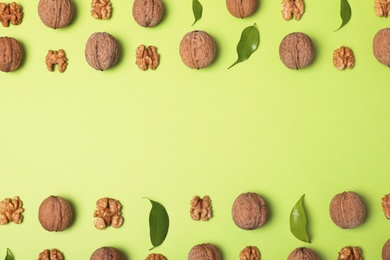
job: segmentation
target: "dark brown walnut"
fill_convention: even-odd
[[[226,4],[227,8],[231,15],[238,18],[244,18],[249,16],[253,14],[257,9],[259,0],[226,0]]]
[[[9,37],[0,37],[0,70],[4,72],[11,72],[17,69],[20,65],[22,58],[22,49],[20,44],[15,38]]]
[[[214,39],[207,33],[203,31],[199,31],[195,30],[184,35],[181,41],[180,46],[180,55],[183,62],[187,67],[199,69],[204,68],[212,64],[215,58],[216,54],[216,45]]]
[[[301,247],[293,250],[289,255],[287,259],[288,260],[319,260],[319,258],[315,251],[311,249],[303,247]]]
[[[382,253],[382,260],[390,260],[390,238],[389,241],[388,239],[384,245],[383,244]]]
[[[240,260],[261,260],[261,255],[259,249],[255,246],[247,246],[241,251],[239,256],[240,258]]]
[[[206,260],[204,259],[211,260],[220,260],[221,256],[219,251],[216,246],[213,245],[209,243],[204,243],[206,244],[199,244],[192,247],[190,251],[188,256],[188,260]]]
[[[70,205],[68,201],[63,198],[59,196],[55,196],[51,195],[42,202],[40,206],[38,215],[39,221],[43,228],[49,231],[63,231],[70,226],[73,220],[73,212]]]
[[[346,192],[340,193],[334,196],[331,201],[329,210],[331,219],[336,225],[343,229],[350,229],[359,226],[364,221],[366,214],[366,208],[363,200],[357,193],[349,191],[350,192]]]
[[[113,36],[108,33],[104,32],[96,32],[91,35],[88,40],[86,44],[85,51],[85,57],[89,65],[97,70],[103,71],[108,69],[112,67],[117,63],[119,56],[119,48],[118,44],[116,40]]]
[[[72,19],[73,13],[73,9],[72,4],[70,0],[40,0],[38,6],[38,14],[41,20],[47,27],[55,29],[65,27],[69,24]]]
[[[285,66],[291,69],[299,69],[304,68],[310,65],[314,59],[315,53],[314,46],[309,36],[303,33],[299,32],[295,32],[289,34],[284,37],[280,44],[279,49],[279,54],[281,60]]]
[[[38,255],[38,260],[64,260],[64,256],[62,252],[56,249],[50,249],[52,250],[47,249],[43,251]]]
[[[122,252],[117,249],[113,247],[101,247],[94,251],[90,258],[90,260],[124,260],[125,258]]]
[[[338,254],[338,256],[337,260],[362,260],[363,258],[361,249],[358,247],[354,247],[349,246],[342,248]]]
[[[246,230],[251,230],[256,229],[262,226],[266,221],[268,217],[268,210],[265,201],[259,194],[252,192],[243,193],[238,196],[235,200],[232,207],[232,217],[235,224],[240,228]]]
[[[387,66],[390,66],[390,28],[386,28],[379,30],[374,37],[373,44],[373,52],[376,59],[381,63]]]
[[[167,259],[164,255],[160,254],[156,254],[152,253],[153,254],[149,254],[145,260],[167,260]]]
[[[161,0],[135,0],[133,4],[132,12],[134,19],[140,26],[147,27],[152,27],[157,25],[161,20],[163,15],[164,9]]]

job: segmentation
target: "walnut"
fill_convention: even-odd
[[[292,19],[294,17],[296,21],[300,20],[305,10],[305,6],[303,0],[283,0],[282,5],[282,15],[285,20],[288,21]]]
[[[85,57],[89,65],[94,69],[103,71],[115,66],[119,58],[119,46],[116,40],[113,36],[108,33],[104,32],[96,32],[91,35],[87,41],[85,49]]]
[[[7,72],[11,72],[17,69],[19,66],[22,60],[23,53],[22,52],[22,48],[20,44],[15,38],[9,37],[0,37],[0,71]]]
[[[112,247],[103,247],[99,248],[93,252],[90,258],[90,260],[107,260],[105,259],[114,260],[125,260],[123,253],[116,248]]]
[[[338,226],[343,229],[348,229],[356,227],[360,225],[364,221],[366,214],[366,208],[363,200],[357,193],[349,191],[350,192],[345,192],[337,194],[333,197],[331,201],[329,210],[332,221]]]
[[[93,216],[98,218],[94,221],[95,228],[100,229],[104,229],[108,226],[111,226],[115,228],[119,228],[123,223],[124,219],[123,219],[121,211],[122,207],[121,203],[117,200],[105,197],[100,199],[96,202],[96,208],[97,208],[94,212]]]
[[[255,246],[247,246],[241,251],[239,257],[240,255],[240,260],[261,260],[261,255],[259,249]]]
[[[352,247],[348,246],[341,249],[341,250],[338,254],[338,259],[336,260],[362,260],[363,258],[361,249],[358,247]]]
[[[138,67],[142,70],[147,71],[148,67],[152,70],[156,69],[159,63],[159,56],[157,52],[157,48],[154,46],[150,46],[146,47],[145,45],[139,45],[136,51],[136,63]]]
[[[281,60],[285,66],[291,69],[299,69],[304,68],[308,66],[312,63],[315,54],[314,47],[312,41],[309,36],[303,33],[299,32],[295,32],[289,34],[284,37],[280,44],[279,49],[279,54]]]
[[[199,31],[195,30],[184,35],[181,41],[180,46],[180,55],[183,62],[186,66],[190,68],[194,68],[198,69],[207,67],[207,66],[211,65],[215,58],[216,54],[216,45],[214,39],[207,33],[203,31]]]
[[[111,17],[112,5],[110,1],[111,0],[92,0],[91,7],[91,15],[96,19],[101,19],[106,20],[110,18]]]
[[[380,30],[375,34],[373,42],[373,52],[376,59],[381,63],[387,66],[390,66],[390,28],[385,28]]]
[[[191,199],[190,204],[191,206],[190,211],[190,215],[193,220],[200,220],[205,221],[209,220],[212,216],[212,213],[211,200],[209,196],[204,196],[203,199],[198,196],[195,196]]]
[[[54,65],[58,64],[58,70],[61,74],[62,73],[66,70],[67,64],[67,60],[64,50],[60,49],[57,51],[49,50],[46,56],[46,61],[47,69],[52,72],[53,70],[54,72]]]
[[[376,15],[380,17],[387,17],[390,13],[390,0],[375,0],[374,5],[374,10]]]
[[[8,5],[5,3],[0,3],[0,21],[4,27],[8,27],[10,23],[14,25],[18,25],[22,23],[23,14],[21,6],[14,2],[12,2],[12,3]]]
[[[390,219],[390,194],[387,194],[382,197],[381,205],[382,203],[382,208],[384,212],[386,218],[389,219]]]
[[[382,251],[382,260],[390,260],[390,239],[388,240],[387,240],[383,246]]]
[[[226,6],[230,14],[237,18],[243,18],[247,17],[251,15],[257,10],[258,6],[259,0],[244,0],[246,1],[240,0],[226,0]]]
[[[268,210],[264,199],[258,194],[251,192],[246,192],[248,193],[243,193],[238,196],[235,200],[232,207],[232,217],[235,224],[240,228],[246,230],[252,230],[263,226],[266,221],[268,217]]]
[[[49,231],[63,231],[68,228],[71,224],[73,220],[73,212],[71,207],[68,201],[63,198],[59,196],[55,196],[51,195],[42,202],[40,206],[38,215],[39,221],[43,228]]]
[[[167,259],[164,255],[160,254],[156,254],[152,253],[153,254],[149,254],[145,260],[167,260]]]
[[[333,65],[339,70],[343,70],[346,68],[351,69],[354,67],[355,63],[355,59],[353,51],[349,48],[344,46],[339,47],[341,48],[335,50],[333,53]]]
[[[319,260],[319,258],[315,251],[309,248],[301,247],[293,250],[289,255],[287,259],[288,260],[304,260],[302,259],[309,260]]]
[[[216,246],[213,245],[209,243],[204,243],[206,244],[199,244],[192,247],[190,251],[188,256],[188,260],[205,260],[203,259],[212,260],[220,260],[221,256],[219,251]]]
[[[21,223],[23,219],[23,215],[22,214],[24,211],[23,207],[23,203],[18,196],[16,196],[12,199],[8,198],[6,198],[0,202],[0,224],[2,225],[10,223],[8,222],[13,222],[17,224]]]
[[[52,250],[47,249],[45,250],[39,254],[38,259],[39,260],[64,260],[64,257],[62,252],[56,249],[50,249]]]
[[[133,16],[135,21],[141,26],[146,27],[152,27],[157,25],[161,20],[163,16],[164,10],[161,0],[135,0],[133,4],[132,13]]]
[[[40,0],[38,4],[38,14],[43,24],[50,28],[56,29],[65,27],[69,24],[72,19],[73,13],[73,9],[72,5],[71,0],[55,0],[57,1],[49,0]]]

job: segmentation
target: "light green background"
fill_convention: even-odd
[[[37,13],[38,1],[20,0],[25,15],[21,26],[0,27],[0,35],[15,37],[23,44],[25,57],[22,66],[13,73],[0,73],[0,198],[19,196],[24,201],[25,219],[21,225],[11,224],[0,227],[0,251],[10,248],[17,259],[35,259],[44,248],[57,248],[64,252],[66,259],[86,259],[100,246],[116,246],[130,259],[145,259],[151,246],[149,238],[148,216],[151,206],[144,196],[163,203],[172,221],[164,244],[152,251],[166,255],[170,260],[185,259],[194,244],[209,242],[217,246],[226,260],[238,259],[239,252],[247,245],[257,245],[264,260],[284,259],[296,247],[305,246],[316,250],[322,259],[337,259],[337,253],[345,245],[361,246],[365,259],[380,259],[382,245],[390,236],[390,222],[385,218],[381,208],[381,197],[389,192],[390,150],[390,69],[376,61],[372,53],[372,39],[377,31],[388,26],[389,19],[376,17],[373,10],[373,0],[363,1],[350,0],[353,15],[350,23],[335,33],[340,23],[338,0],[330,1],[306,0],[306,12],[300,21],[284,21],[280,13],[280,1],[262,0],[258,11],[247,19],[236,19],[229,14],[223,0],[203,0],[203,18],[194,25],[190,0],[163,0],[167,15],[156,28],[140,28],[130,15],[133,1],[113,0],[113,17],[107,21],[94,20],[89,14],[90,1],[74,1],[76,13],[71,25],[64,29],[51,30],[42,24]],[[202,70],[191,70],[182,63],[179,54],[179,43],[184,34],[194,29],[206,31],[214,37],[218,46],[218,55],[212,66]],[[355,190],[365,199],[368,213],[363,226],[350,230],[342,230],[334,225],[328,214],[329,201],[337,192]],[[231,205],[238,194],[249,191],[257,192],[266,198],[271,216],[265,226],[253,231],[240,230],[231,219]],[[104,30],[116,37],[121,46],[121,60],[114,68],[103,72],[93,70],[84,59],[84,46],[91,33]],[[297,71],[286,69],[279,59],[278,46],[283,37],[294,30],[309,34],[315,44],[316,58],[310,67]],[[76,217],[72,227],[62,233],[49,233],[41,227],[37,218],[38,207],[43,199],[52,194],[67,197],[74,207]],[[96,199],[106,196],[116,198],[123,203],[124,225],[119,229],[109,228],[100,232],[92,225]],[[311,245],[296,239],[289,231],[289,212],[302,194],[306,194],[304,203],[308,214]],[[260,47],[247,61],[227,70],[236,59],[236,45],[244,28],[255,23],[260,33]],[[156,45],[162,60],[157,70],[143,72],[135,64],[135,49],[139,44]],[[212,198],[214,217],[208,222],[194,222],[189,216],[189,202],[193,195],[208,195]],[[354,70],[338,71],[332,66],[332,51],[342,45],[351,47],[357,56]],[[47,71],[44,60],[48,49],[65,49],[70,63],[65,73]]]

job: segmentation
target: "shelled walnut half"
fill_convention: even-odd
[[[4,27],[9,27],[9,24],[17,25],[21,24],[23,16],[22,7],[13,1],[12,3],[7,5],[6,3],[1,2],[0,5],[0,21]]]
[[[384,212],[386,218],[389,219],[390,219],[390,194],[387,194],[382,197],[381,205],[382,203],[382,208]]]
[[[190,204],[191,206],[190,211],[190,215],[192,219],[197,221],[200,220],[205,221],[209,220],[212,216],[212,211],[211,200],[209,196],[205,196],[202,198],[198,197],[200,196],[195,196],[191,199]]]
[[[46,56],[46,61],[47,69],[52,72],[53,70],[54,72],[54,65],[58,65],[58,70],[61,74],[62,73],[66,70],[68,64],[67,62],[68,60],[65,53],[63,49],[59,49],[58,51],[49,50]]]
[[[152,253],[153,254],[149,254],[145,260],[167,260],[167,259],[164,255],[160,254],[156,254]]]
[[[374,8],[375,14],[379,17],[386,17],[390,15],[390,0],[375,0],[374,4]]]
[[[64,257],[62,252],[56,249],[50,249],[52,250],[46,249],[39,254],[38,259],[39,260],[64,260]]]
[[[354,247],[349,246],[342,248],[338,254],[338,256],[337,260],[362,260],[363,258],[361,249],[358,247]]]
[[[145,45],[139,45],[136,51],[136,63],[139,68],[144,71],[146,71],[149,67],[152,71],[156,69],[159,63],[159,56],[157,52],[157,48],[154,46],[150,46],[146,47]]]
[[[22,212],[24,212],[23,205],[23,203],[18,196],[16,196],[12,199],[8,198],[6,198],[0,202],[0,224],[2,225],[10,223],[8,222],[13,222],[17,224],[19,224],[22,222],[23,218]]]
[[[91,16],[95,18],[96,19],[101,19],[106,20],[110,18],[111,17],[112,7],[110,0],[92,0],[91,7]]]
[[[240,258],[240,260],[259,260],[261,259],[261,255],[259,249],[255,246],[247,246],[241,251],[239,256]]]
[[[352,69],[355,65],[355,59],[353,51],[349,48],[344,46],[339,47],[341,48],[336,49],[333,53],[333,65],[339,70],[344,70],[345,68]]]
[[[100,199],[96,202],[96,208],[97,208],[94,212],[93,216],[97,218],[94,222],[95,227],[100,230],[104,229],[108,226],[113,226],[111,227],[117,228],[121,227],[123,224],[124,219],[121,211],[122,207],[121,203],[117,200],[110,198],[105,197]]]
[[[292,19],[294,17],[297,21],[301,19],[302,15],[303,15],[305,10],[305,6],[303,0],[283,0],[282,5],[282,15],[285,20],[288,21]]]

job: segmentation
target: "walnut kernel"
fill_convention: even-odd
[[[203,259],[212,260],[220,260],[221,256],[219,251],[215,245],[209,243],[205,243],[203,244],[199,244],[192,247],[190,251],[188,256],[188,260],[205,260]]]
[[[237,18],[244,18],[249,16],[253,14],[257,9],[259,0],[248,0],[244,1],[240,0],[226,0],[226,6],[230,14]]]
[[[65,50],[60,49],[57,51],[49,50],[46,56],[45,63],[46,61],[47,68],[50,72],[54,71],[54,65],[58,65],[58,70],[61,74],[62,73],[66,70],[68,64],[67,61],[68,60],[64,51]]]
[[[154,46],[150,46],[146,47],[145,45],[139,45],[136,51],[136,63],[138,67],[142,70],[147,71],[148,67],[152,70],[156,69],[159,63],[159,56],[157,52],[157,48]]]
[[[71,207],[68,201],[63,198],[59,196],[55,196],[51,195],[42,202],[40,206],[38,215],[39,221],[43,228],[49,231],[63,231],[70,226],[73,220],[73,212]]]
[[[296,21],[300,20],[305,10],[304,0],[283,0],[282,5],[282,14],[283,18],[287,21],[292,19],[294,17]]]
[[[287,35],[283,38],[280,44],[279,49],[279,54],[281,60],[285,66],[291,69],[299,69],[304,68],[310,65],[314,59],[315,52],[313,43],[309,36],[303,33],[299,32],[295,32]]]
[[[240,228],[246,230],[252,230],[263,226],[266,221],[268,217],[268,210],[265,201],[259,194],[252,192],[246,192],[248,193],[243,193],[238,196],[235,200],[232,207],[232,217],[235,224]]]
[[[387,17],[390,13],[390,0],[375,0],[374,5],[374,10],[376,15],[380,17]]]
[[[123,253],[116,248],[112,247],[103,247],[96,249],[92,254],[89,260],[107,260],[105,259],[114,260],[125,260]]]
[[[289,255],[287,259],[288,260],[304,260],[302,259],[309,260],[319,260],[319,258],[315,251],[309,248],[301,247],[294,249]]]
[[[0,3],[0,21],[4,27],[8,27],[10,23],[14,25],[18,25],[21,24],[23,16],[22,7],[13,1],[12,3],[7,5],[6,3]]]
[[[191,206],[190,211],[190,215],[192,219],[197,221],[200,220],[205,221],[209,220],[212,216],[212,211],[211,200],[209,196],[205,196],[202,198],[198,197],[200,196],[195,196],[191,199],[190,204]]]
[[[151,27],[155,26],[159,23],[163,16],[164,10],[161,0],[135,0],[133,4],[132,12],[134,20],[141,26],[146,27]]]
[[[145,260],[167,260],[167,259],[164,255],[160,254],[156,254],[153,253],[149,254]]]
[[[339,70],[343,70],[346,68],[351,69],[354,67],[355,63],[355,59],[353,51],[349,48],[344,46],[339,47],[341,48],[335,50],[333,53],[333,65]]]
[[[20,66],[22,59],[23,54],[22,52],[22,48],[20,44],[15,38],[9,37],[0,37],[0,71],[7,72],[11,72],[15,70]]]
[[[259,249],[255,246],[247,246],[241,251],[239,256],[240,258],[240,260],[261,260],[261,255]]]
[[[111,0],[92,0],[91,7],[91,16],[95,18],[96,19],[101,19],[106,20],[110,18],[111,17],[112,5],[110,1]]]
[[[96,209],[94,212],[93,216],[97,218],[94,222],[95,227],[98,229],[104,229],[108,226],[111,226],[115,228],[118,228],[122,226],[124,220],[122,216],[122,212],[121,211],[122,207],[121,203],[117,200],[105,197],[100,199],[96,202]]]
[[[342,248],[338,254],[338,259],[336,260],[362,260],[363,258],[361,249],[358,247],[351,247],[350,246]]]
[[[64,257],[62,252],[56,249],[50,249],[52,250],[47,249],[45,250],[39,254],[38,259],[39,260],[64,260]]]
[[[382,203],[382,208],[384,212],[386,218],[389,219],[390,219],[390,194],[387,194],[382,197],[381,205]]]
[[[22,214],[24,211],[23,207],[23,203],[18,196],[16,196],[12,199],[8,198],[6,198],[0,202],[0,224],[2,225],[7,224],[10,222],[14,222],[15,224],[19,224],[21,223],[23,219],[23,215]]]

